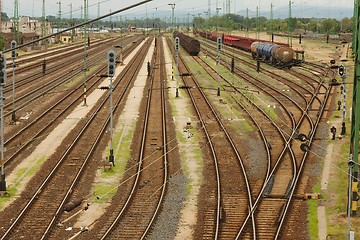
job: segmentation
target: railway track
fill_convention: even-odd
[[[41,68],[36,68],[36,63],[28,65],[32,69],[31,71],[21,70],[26,72],[26,75],[20,73],[16,75],[15,86],[15,100],[11,97],[7,97],[5,104],[5,117],[9,116],[15,112],[21,110],[33,102],[47,94],[56,93],[57,89],[62,85],[69,82],[74,78],[83,72],[83,60],[82,49],[74,50],[70,52],[64,52],[53,57],[47,62],[54,62],[47,65],[46,74],[42,73]],[[97,65],[103,57],[102,56],[106,50],[115,43],[115,39],[106,40],[103,44],[99,43],[89,49],[87,53],[88,57],[87,62],[87,70]],[[12,84],[8,84],[5,90],[5,94],[7,95],[11,94],[12,88]]]
[[[83,95],[83,83],[81,82],[73,86],[61,96],[60,96],[47,108],[43,109],[39,115],[33,119],[28,121],[22,127],[21,125],[15,131],[11,132],[6,135],[5,147],[7,148],[6,154],[5,165],[9,174],[13,168],[19,164],[19,160],[25,157],[31,150],[31,146],[35,146],[46,137],[49,130],[54,129],[57,124],[64,120],[67,115],[71,111],[82,101]],[[104,65],[87,78],[88,89],[90,93],[99,86],[97,85],[103,80],[99,76],[104,73],[106,66]],[[131,45],[130,48],[125,49],[124,54],[125,58],[130,52],[134,50],[135,45]],[[66,76],[65,81],[70,81],[75,75],[71,74],[67,78]],[[99,60],[99,56],[95,56],[97,61]],[[15,159],[16,161],[12,163]]]
[[[98,239],[144,239],[149,233],[163,203],[167,186],[168,174],[168,167],[167,150],[168,140],[167,135],[165,99],[165,87],[162,79],[166,79],[162,42],[157,38],[157,42],[154,55],[151,66],[156,66],[146,81],[149,82],[146,97],[146,109],[144,112],[144,118],[142,134],[137,165],[132,166],[137,169],[133,176],[134,180],[131,190],[120,210],[113,214],[106,224],[105,232],[101,231],[98,235]]]
[[[204,171],[206,177],[202,194],[205,200],[199,211],[198,228],[195,233],[196,237],[207,239],[279,239],[285,236],[282,229],[288,218],[289,209],[297,205],[294,198],[302,176],[303,169],[319,123],[332,89],[325,86],[321,77],[319,81],[312,81],[311,77],[304,80],[298,72],[288,73],[301,79],[297,84],[285,79],[280,80],[296,93],[296,100],[283,93],[277,86],[276,80],[269,84],[255,78],[242,69],[235,67],[235,74],[248,81],[267,96],[264,101],[275,101],[281,108],[283,119],[273,119],[262,105],[221,75],[223,90],[240,94],[242,98],[234,95],[230,96],[239,112],[246,112],[246,118],[259,132],[257,136],[262,145],[261,150],[266,159],[261,159],[265,169],[258,177],[250,176],[249,172],[251,159],[244,155],[241,140],[220,114],[221,110],[214,106],[204,89],[180,56],[179,61],[179,79],[181,75],[185,90],[192,100],[194,108],[198,115],[201,127],[204,131],[203,141],[209,148],[204,151],[206,167]],[[134,149],[139,149],[134,158],[139,160],[129,162],[121,188],[113,199],[112,206],[94,225],[90,231],[78,234],[84,239],[88,239],[96,233],[96,239],[144,239],[149,235],[163,204],[169,174],[167,157],[169,141],[166,135],[166,110],[164,96],[166,87],[161,79],[166,79],[161,41],[157,41],[156,54],[151,63],[152,70],[147,82],[146,103],[147,109],[144,113],[144,120],[139,123],[139,128],[143,129],[142,140],[138,142]],[[59,219],[64,218],[63,207],[66,202],[85,196],[78,186],[85,174],[83,170],[92,162],[108,124],[107,114],[102,113],[104,109],[99,106],[99,112],[91,112],[91,118],[82,121],[85,130],[78,129],[70,137],[80,142],[74,142],[74,149],[62,147],[64,157],[55,157],[53,165],[57,165],[59,169],[43,170],[43,176],[29,184],[36,186],[41,182],[33,196],[29,188],[22,198],[31,199],[26,203],[18,203],[16,212],[21,211],[21,215],[14,219],[1,239],[16,239],[33,234],[36,239],[56,238],[60,236],[72,237],[62,229],[54,228]],[[124,90],[115,94],[117,108],[125,95],[125,89],[132,85],[132,80],[124,80],[124,74],[116,87]],[[204,68],[214,81],[217,81],[217,72],[211,65],[199,58],[194,58],[198,64]],[[144,62],[145,48],[139,54],[138,62],[130,63],[135,70],[127,75],[136,76],[136,69]],[[306,133],[306,151],[300,151],[299,133]],[[86,126],[95,126],[89,124],[95,124],[98,133],[86,130]],[[28,143],[44,133],[41,129]],[[222,61],[223,66],[230,69],[230,62]],[[82,100],[78,85],[78,96],[74,102]],[[301,81],[305,81],[308,87],[300,87]],[[102,104],[107,105],[109,100],[104,99]],[[54,120],[66,112],[55,115]],[[76,148],[89,149],[78,152]],[[84,151],[87,158],[82,158]],[[59,195],[54,198],[54,191]],[[50,172],[55,175],[46,176]]]
[[[254,208],[251,212],[256,212],[258,232],[255,234],[261,239],[272,239],[279,236],[280,229],[285,217],[284,211],[286,213],[291,201],[287,201],[287,193],[291,193],[295,190],[296,184],[301,173],[303,165],[303,158],[301,158],[301,153],[295,149],[296,154],[293,153],[290,162],[289,161],[291,167],[287,170],[283,169],[286,164],[280,162],[285,162],[284,157],[279,157],[275,164],[265,182],[264,186],[267,186],[270,182],[274,183],[274,175],[286,176],[289,172],[293,171],[292,175],[293,177],[284,182],[289,182],[289,184],[283,184],[276,187],[270,187],[270,192],[271,198],[261,199],[261,204],[258,204],[259,197],[256,200]],[[312,104],[313,104],[315,100],[320,101],[317,95],[320,88],[325,87],[320,84],[311,95],[308,103],[306,100],[306,108],[301,108],[299,105],[298,108],[302,113],[301,117],[297,120],[297,127],[293,126],[293,131],[299,128],[305,115],[308,119],[309,123],[313,124],[307,112]],[[246,227],[243,225],[236,238],[244,238],[249,237],[250,225]],[[287,134],[283,136],[286,146],[283,151],[290,151],[289,145],[293,138],[297,136],[292,134],[287,136]],[[306,127],[302,127],[303,130],[308,129],[310,135],[315,132],[316,126],[311,125],[310,128],[308,124]],[[280,226],[274,224],[279,227],[274,229],[274,226],[269,226],[269,219],[272,219],[274,223],[280,222]],[[329,91],[326,91],[326,96],[323,103],[326,103]],[[249,214],[246,222],[251,221],[253,218]],[[261,192],[259,196],[264,196],[265,187]],[[322,107],[317,115],[321,115],[324,107]],[[320,118],[315,119],[316,123]],[[279,132],[283,131],[280,127]],[[231,85],[229,81],[226,84]],[[216,70],[213,70],[215,75]],[[230,70],[230,63],[228,68]],[[279,93],[274,95],[280,95]],[[297,104],[293,102],[295,106]],[[277,123],[271,123],[275,125]]]
[[[195,77],[190,74],[190,70],[186,65],[180,55],[179,60],[179,73],[189,95],[199,119],[205,135],[205,141],[209,148],[206,152],[206,165],[204,175],[206,176],[205,183],[207,190],[203,192],[205,200],[200,208],[201,213],[198,220],[199,224],[196,235],[204,239],[214,239],[221,238],[230,239],[236,236],[237,230],[247,212],[247,208],[252,205],[251,191],[250,186],[243,162],[233,140],[224,124],[220,115],[212,105],[204,92]],[[170,41],[167,45],[171,46]]]
[[[22,198],[30,199],[27,203],[19,204],[21,211],[19,215],[15,218],[2,236],[2,239],[18,239],[22,236],[33,236],[37,239],[46,239],[50,233],[55,223],[63,211],[63,206],[71,197],[76,199],[82,196],[73,196],[78,182],[83,175],[85,167],[93,160],[92,156],[101,138],[104,134],[109,124],[109,115],[105,106],[109,104],[109,93],[93,110],[85,120],[81,121],[81,125],[67,137],[68,144],[66,148],[59,149],[46,163],[42,172],[37,175],[30,183],[34,189],[24,191]],[[120,102],[124,97],[125,91],[130,86],[131,81],[126,83],[119,80],[115,82],[114,89],[121,89],[114,92],[115,104],[114,113],[118,107]],[[122,74],[132,76],[134,73],[130,66],[137,62],[130,62],[126,71]],[[41,182],[38,186],[36,182]],[[6,210],[12,211],[8,207]]]

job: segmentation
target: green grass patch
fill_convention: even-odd
[[[96,202],[97,203],[104,203],[106,202],[115,195],[117,191],[117,187],[115,187],[112,185],[104,184],[98,184],[95,186],[95,190],[93,193],[92,201]]]
[[[318,221],[317,212],[318,204],[318,200],[314,200],[310,199],[312,200],[308,200],[308,212],[307,216],[308,226],[310,236],[310,240],[317,240],[319,239],[318,234]],[[320,192],[320,182],[319,182],[312,188],[312,192],[314,193],[316,193]]]
[[[5,203],[11,200],[18,195],[18,187],[24,184],[24,180],[28,179],[34,176],[41,166],[45,161],[48,157],[44,156],[40,158],[33,161],[31,162],[34,162],[27,167],[24,167],[16,170],[14,178],[15,182],[8,182],[7,191],[10,197],[0,198],[0,209],[4,208]]]
[[[78,82],[84,81],[84,74],[83,72],[77,76],[67,83],[66,82],[65,87],[70,87],[75,86],[73,85],[80,83]],[[86,72],[86,76],[87,78],[93,74],[95,72],[96,72],[99,67],[101,67],[102,64],[97,64],[97,65],[90,67],[88,71]]]
[[[0,209],[3,209],[6,203],[13,199],[13,198],[16,194],[16,188],[7,188],[7,190],[8,196],[2,197],[0,197]]]

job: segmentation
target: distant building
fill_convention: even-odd
[[[36,40],[40,38],[42,34],[42,22],[40,22],[36,20],[31,20],[30,17],[23,16],[19,18],[19,32],[18,36],[16,40],[18,45],[24,44],[24,43]],[[1,29],[4,37],[5,43],[5,48],[10,48],[10,42],[15,39],[14,38],[13,30],[14,26],[14,22],[12,21],[8,21],[6,22],[2,22],[2,27]],[[50,23],[46,22],[45,29],[45,35],[48,35],[52,33],[52,26]],[[40,44],[38,43],[34,44],[33,45],[33,46],[38,45]],[[54,41],[54,39],[50,40],[48,41]]]
[[[35,33],[41,36],[42,32],[42,23],[37,20],[31,20],[30,17],[24,16],[20,17],[19,18],[19,32],[24,33]],[[13,32],[14,25],[14,21],[9,21],[5,22],[2,22],[2,32],[4,33],[8,33]],[[46,22],[45,25],[45,34],[48,35],[52,33],[52,27],[51,23]]]

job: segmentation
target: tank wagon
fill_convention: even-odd
[[[304,51],[300,50],[295,50],[290,47],[289,44],[278,42],[265,41],[252,38],[243,37],[234,35],[220,34],[210,32],[198,31],[194,32],[205,38],[215,41],[217,37],[221,36],[223,40],[223,44],[243,50],[251,53],[253,58],[259,57],[260,60],[272,65],[279,67],[289,67],[301,64],[304,60]]]
[[[289,47],[263,42],[253,42],[250,47],[253,58],[255,59],[259,58],[261,61],[266,62],[272,65],[276,65],[284,67],[285,66],[289,67],[290,66],[294,64],[294,57],[295,53],[293,49]]]
[[[196,56],[199,54],[200,50],[200,42],[197,40],[189,36],[177,31],[175,31],[174,34],[174,38],[177,37],[179,37],[180,41],[180,45],[192,56]]]

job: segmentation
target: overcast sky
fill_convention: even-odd
[[[167,4],[175,3],[175,15],[181,13],[200,14],[205,18],[204,10],[208,10],[208,0],[153,0],[153,1],[122,13],[121,15],[129,19],[133,18],[134,14],[147,14],[150,19],[157,14],[167,12],[171,17],[171,7]],[[315,18],[320,8],[329,9],[326,17],[331,17],[335,8],[339,6],[343,8],[353,8],[354,0],[292,0],[293,15],[301,16],[313,12]],[[288,12],[289,0],[231,0],[230,9],[231,13],[245,10],[248,8],[253,15],[256,11],[256,7],[259,6],[260,12],[269,12],[271,3],[274,5],[274,17]],[[62,17],[66,18],[70,18],[70,3],[72,3],[73,17],[80,18],[80,8],[84,4],[84,0],[45,0],[45,11],[46,15],[50,15],[57,16],[59,8],[58,2],[61,2]],[[116,0],[88,0],[89,10],[89,15],[95,18],[98,14],[98,4],[100,1],[100,15],[108,14],[110,10],[115,11],[142,1]],[[41,16],[42,12],[42,6],[43,0],[18,0],[19,4],[19,16]],[[12,17],[14,12],[14,0],[1,0],[3,8],[2,11],[7,13],[9,17]],[[216,15],[216,0],[210,0],[211,4],[211,14]],[[219,13],[223,13],[225,0],[218,0],[218,7],[223,9]]]

